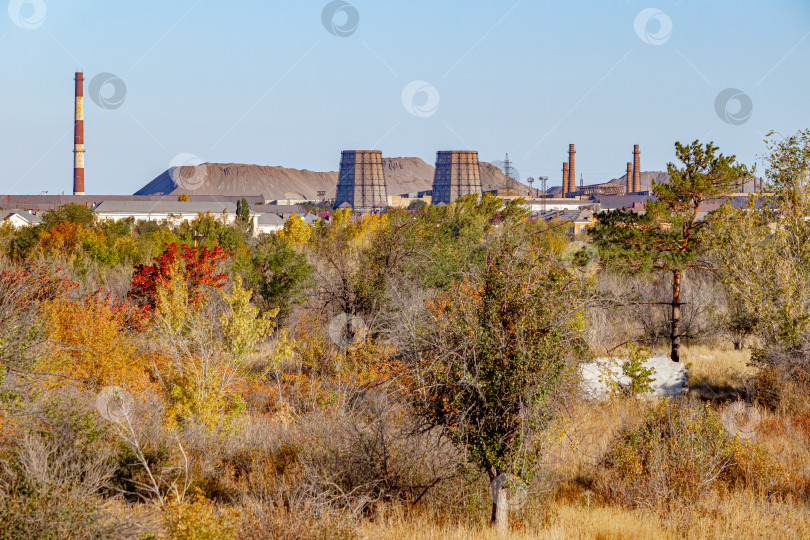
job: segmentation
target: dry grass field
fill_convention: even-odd
[[[770,412],[760,409],[762,419],[754,441],[773,455],[783,468],[776,473],[790,478],[788,489],[771,493],[753,486],[713,491],[691,505],[676,505],[663,511],[643,504],[632,507],[609,500],[597,493],[589,480],[598,475],[598,464],[622,428],[640,422],[651,403],[631,398],[597,403],[577,403],[571,406],[559,428],[548,440],[545,466],[550,476],[540,508],[522,509],[513,513],[509,538],[583,539],[736,538],[810,538],[810,511],[807,498],[807,488],[810,481],[810,435],[788,414]],[[701,347],[685,348],[684,361],[690,365],[690,382],[695,388],[691,391],[718,410],[723,407],[722,396],[738,395],[755,369],[748,365],[750,351]],[[479,523],[448,523],[441,525],[415,510],[408,515],[402,515],[361,526],[359,535],[364,538],[388,538],[402,540],[435,538],[462,539],[504,538],[491,528],[482,514]]]

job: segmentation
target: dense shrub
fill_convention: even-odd
[[[601,461],[597,487],[605,498],[633,506],[641,506],[662,510],[680,506],[694,506],[710,491],[722,491],[732,487],[751,487],[755,489],[777,489],[784,472],[779,464],[759,445],[732,437],[724,427],[721,417],[707,405],[691,401],[674,399],[662,401],[650,409],[641,425],[625,429],[611,446]]]

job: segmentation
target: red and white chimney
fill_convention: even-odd
[[[73,195],[85,195],[84,178],[84,135],[83,96],[83,72],[76,72],[75,77],[75,105],[74,128],[74,162]]]

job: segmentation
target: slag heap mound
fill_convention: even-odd
[[[338,171],[321,172],[280,167],[243,164],[233,164],[206,163],[201,165],[173,168],[165,171],[138,191],[134,195],[175,195],[184,194],[207,195],[263,195],[267,200],[284,199],[306,199],[316,201],[320,200],[319,191],[325,192],[324,198],[335,199],[338,180]],[[434,167],[419,158],[411,157],[383,158],[387,192],[392,196],[431,190],[434,176]],[[500,169],[488,163],[480,162],[482,187],[486,191],[508,187],[528,191],[527,187],[504,175]]]

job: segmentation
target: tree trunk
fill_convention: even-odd
[[[507,532],[508,528],[508,506],[506,503],[506,493],[499,476],[496,471],[494,479],[490,473],[491,482],[490,483],[490,494],[492,498],[491,522],[491,526],[500,532]]]
[[[679,352],[680,346],[680,309],[681,303],[680,298],[681,270],[673,270],[673,284],[671,332],[671,360],[675,362],[680,362]]]
[[[508,531],[508,506],[502,503],[506,494],[504,489],[498,488],[493,493],[494,495],[492,507],[491,524],[496,530],[504,532]]]

